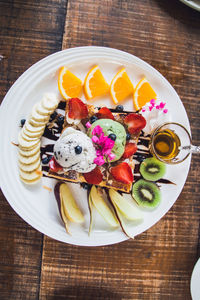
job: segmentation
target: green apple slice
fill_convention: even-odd
[[[115,190],[113,189],[109,189],[109,195],[113,203],[114,201],[115,203],[115,204],[122,214],[124,215],[127,220],[133,221],[137,221],[143,220],[143,216],[141,211],[130,202],[129,199],[127,199]]]
[[[77,204],[67,184],[63,183],[60,186],[60,192],[61,204],[63,204],[63,211],[65,215],[71,222],[80,223],[84,222],[84,217]],[[61,206],[62,208],[62,205]]]
[[[90,192],[89,198],[89,202],[93,202],[92,203],[99,213],[104,219],[111,227],[115,227],[119,226],[119,223],[113,211],[112,210],[100,194],[95,186],[96,185],[93,185]]]

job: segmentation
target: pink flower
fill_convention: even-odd
[[[95,126],[92,132],[92,135],[99,135],[99,136],[103,133],[103,129],[98,125],[96,126]]]
[[[115,154],[111,153],[107,155],[109,156],[108,157],[111,161],[115,159]]]
[[[146,108],[142,108],[142,112],[145,112],[146,110]]]
[[[168,111],[168,109],[164,109],[163,112],[165,115]]]
[[[153,99],[151,101],[150,99],[150,103],[154,108],[155,104],[155,101],[157,100]]]
[[[159,110],[160,109],[160,105],[156,105],[156,109]]]
[[[160,109],[163,109],[165,107],[166,103],[162,102],[160,104]]]
[[[90,122],[87,122],[86,125],[87,128],[90,128],[92,126]]]
[[[98,143],[99,142],[99,138],[95,135],[91,137],[93,138],[92,139],[93,143]]]
[[[104,158],[102,157],[104,156],[99,156],[94,159],[94,163],[100,166],[104,164],[105,162]]]
[[[150,106],[149,109],[150,112],[152,110],[154,106]]]

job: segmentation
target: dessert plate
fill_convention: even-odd
[[[173,120],[182,124],[190,131],[189,121],[183,105],[178,95],[168,81],[156,70],[148,64],[140,59],[130,54],[115,49],[102,47],[79,47],[58,52],[43,59],[29,68],[14,84],[8,92],[4,99],[0,109],[0,137],[1,159],[0,180],[3,193],[14,210],[28,223],[36,229],[48,236],[60,241],[76,245],[93,246],[107,245],[117,243],[128,239],[120,229],[110,230],[97,212],[93,232],[88,237],[89,217],[89,213],[87,199],[87,192],[78,185],[71,184],[75,197],[85,216],[85,223],[81,225],[70,224],[71,231],[72,235],[67,234],[61,220],[53,191],[54,186],[56,181],[43,177],[40,183],[35,186],[26,186],[20,181],[18,173],[17,157],[18,149],[11,142],[17,142],[20,120],[28,116],[34,103],[40,100],[42,96],[45,92],[54,92],[62,99],[59,93],[57,85],[58,71],[61,66],[65,65],[83,81],[88,71],[93,65],[98,64],[108,83],[121,67],[124,66],[134,85],[145,75],[161,100],[166,101]],[[188,174],[191,159],[190,157],[180,165],[168,166],[167,169],[166,178],[175,184],[161,184],[162,200],[160,206],[152,211],[143,210],[144,221],[142,223],[132,227],[132,232],[135,236],[143,232],[152,226],[165,215],[174,203],[181,192]],[[108,96],[91,102],[98,106],[103,105],[109,107],[113,106],[112,100]],[[127,110],[133,110],[133,105],[131,97],[122,103]],[[42,187],[45,186],[52,188],[52,193]],[[84,99],[84,95],[80,98]]]
[[[198,11],[200,11],[200,0],[180,0],[181,2],[194,9]]]

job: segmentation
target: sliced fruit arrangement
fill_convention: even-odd
[[[118,181],[122,182],[126,184],[132,183],[134,178],[132,170],[128,163],[124,162],[123,162],[112,168],[111,167],[110,172],[114,178]]]
[[[45,127],[49,120],[50,116],[58,105],[59,101],[55,95],[50,93],[44,95],[41,101],[35,104],[31,112],[30,116],[25,122],[22,129],[19,133],[18,138],[19,149],[18,160],[20,179],[26,184],[33,184],[37,183],[40,179],[42,175],[41,167],[40,150],[40,139],[44,131]]]
[[[142,221],[143,217],[141,212],[138,208],[134,206],[130,199],[126,198],[115,190],[113,189],[109,189],[109,198],[114,208],[115,212],[120,224],[122,229],[127,236],[131,238],[135,238],[131,231],[131,229],[134,223],[138,223]]]
[[[60,214],[63,221],[65,225],[66,230],[69,234],[69,222],[82,223],[84,222],[84,218],[83,214],[79,208],[72,194],[70,189],[66,183],[60,183],[60,182],[55,185],[54,191],[55,197],[57,201]]]
[[[139,179],[133,186],[132,192],[132,196],[139,206],[147,208],[155,208],[160,204],[161,198],[161,194],[160,190],[156,184],[152,182],[143,179]]]
[[[84,84],[84,89],[86,96],[86,97],[88,100],[93,99],[93,98],[98,96],[102,96],[109,92],[109,86],[104,77],[98,65],[96,65],[90,70],[86,76]]]
[[[122,68],[113,78],[111,82],[110,88],[110,92],[113,102],[116,104],[122,101],[132,94],[133,94],[134,89],[133,85],[128,76],[126,72],[125,68]]]
[[[166,171],[166,165],[162,162],[153,157],[149,158],[147,158],[141,163],[140,168],[140,172],[144,179],[151,181],[156,181],[162,178],[164,175]]]
[[[80,96],[82,92],[82,81],[72,73],[64,66],[62,67],[61,67],[58,78],[58,87],[60,92],[64,99],[66,99],[75,98]]]
[[[135,89],[133,97],[133,101],[135,109],[138,110],[140,109],[147,103],[151,100],[154,99],[156,99],[157,96],[155,92],[149,83],[146,78],[144,78],[140,80]]]
[[[119,223],[115,214],[113,210],[101,195],[100,190],[95,187],[95,185],[93,185],[90,192],[89,197],[90,218],[90,222],[89,233],[90,234],[92,229],[93,223],[93,208],[95,207],[99,213],[104,219],[111,227],[118,227],[119,225]]]

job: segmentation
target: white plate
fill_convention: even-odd
[[[190,287],[191,292],[192,300],[199,300],[200,298],[200,286],[199,288],[200,284],[200,259],[198,259],[197,263],[196,263],[192,273]]]
[[[90,68],[95,64],[99,65],[108,82],[110,82],[114,74],[118,71],[121,66],[125,66],[128,73],[134,85],[145,75],[157,93],[159,98],[166,101],[172,115],[172,120],[182,123],[190,132],[189,121],[183,105],[179,97],[173,88],[165,78],[151,66],[140,59],[130,54],[114,49],[102,47],[79,47],[58,52],[43,59],[28,69],[15,83],[4,98],[0,111],[0,141],[1,157],[0,180],[3,193],[14,210],[29,224],[41,232],[57,240],[76,245],[95,246],[113,244],[128,239],[120,229],[113,231],[109,229],[97,214],[95,229],[89,238],[88,234],[89,212],[86,197],[86,190],[80,189],[79,185],[72,184],[76,194],[76,198],[82,208],[85,215],[86,221],[82,227],[71,224],[72,237],[66,233],[58,212],[57,204],[53,192],[46,191],[42,186],[54,187],[55,181],[48,178],[43,178],[42,183],[36,186],[30,187],[25,186],[20,180],[18,175],[17,156],[18,149],[10,143],[17,140],[17,135],[20,129],[19,126],[20,119],[27,117],[34,103],[40,100],[44,92],[54,91],[59,95],[57,85],[58,67],[65,65],[80,78],[83,79]],[[132,228],[133,234],[137,235],[143,232],[155,224],[170,208],[174,203],[179,195],[183,187],[188,174],[190,163],[190,156],[186,161],[179,165],[173,166],[168,166],[166,177],[177,185],[163,185],[161,189],[162,195],[162,201],[159,207],[153,211],[144,211],[144,222]],[[109,107],[113,105],[109,96],[101,100],[94,101],[95,105],[103,104]],[[133,109],[132,99],[123,103],[126,109]]]
[[[193,0],[195,1],[191,0],[180,0],[181,2],[194,9],[198,11],[200,11],[200,0]]]

